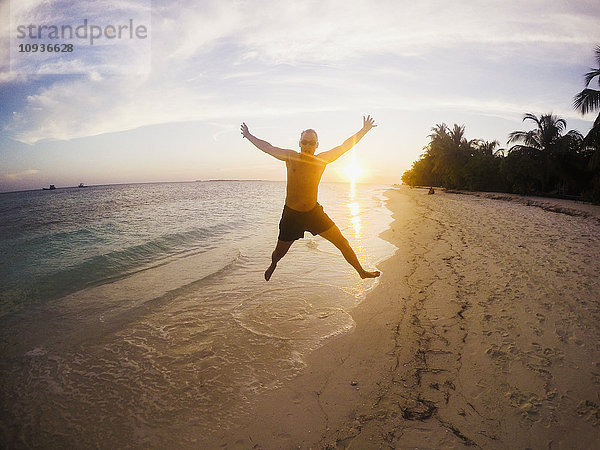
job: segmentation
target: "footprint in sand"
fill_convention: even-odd
[[[576,413],[587,421],[588,421],[595,425],[600,425],[600,406],[596,403],[592,401],[586,400],[579,403],[576,409]]]
[[[537,395],[531,393],[527,394],[522,393],[519,389],[515,388],[505,393],[505,395],[509,400],[511,406],[518,408],[522,413],[522,418],[537,421],[538,408],[543,404]]]
[[[491,357],[492,359],[503,362],[506,362],[508,359],[507,353],[501,349],[501,348],[494,344],[487,349],[486,349],[485,353]]]
[[[566,342],[567,338],[567,331],[563,329],[559,328],[557,328],[556,327],[555,332],[561,342]]]
[[[540,323],[543,323],[546,319],[544,315],[540,313],[536,313],[536,317]]]
[[[542,303],[542,305],[547,311],[551,311],[553,307],[552,303]]]

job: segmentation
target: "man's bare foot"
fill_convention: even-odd
[[[380,276],[380,271],[372,271],[374,272],[362,271],[364,272],[360,274],[360,276],[362,279],[369,278],[375,278]]]
[[[269,281],[276,267],[277,266],[272,264],[265,272],[264,275],[266,281]]]

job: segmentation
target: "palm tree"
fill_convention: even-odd
[[[459,126],[458,124],[454,124],[453,129],[449,131],[449,136],[452,143],[453,150],[458,151],[464,147],[467,143],[465,136],[465,125]]]
[[[600,91],[588,87],[594,78],[598,77],[598,83],[600,86],[600,44],[595,49],[595,57],[598,68],[592,69],[584,75],[586,88],[576,95],[574,99],[573,105],[575,109],[580,111],[584,115],[590,112],[594,112],[600,109]],[[590,161],[591,170],[597,169],[600,165],[600,114],[598,114],[591,129],[584,139],[584,144],[595,149],[595,151],[592,155]]]
[[[465,126],[463,125],[454,124],[453,128],[451,129],[444,123],[437,125],[431,129],[432,133],[428,136],[434,146],[433,151],[437,150],[443,153],[452,154],[459,154],[466,155],[470,154],[477,140],[467,140],[465,137]]]
[[[549,154],[566,149],[572,149],[572,142],[582,139],[581,134],[575,130],[570,130],[565,134],[563,134],[567,125],[566,120],[558,117],[552,114],[542,114],[539,119],[534,114],[526,113],[522,121],[531,120],[537,125],[537,129],[526,131],[515,131],[510,133],[507,144],[522,141],[524,145],[514,145],[509,151],[527,152],[533,154],[539,153],[544,154]]]
[[[486,156],[503,156],[504,149],[496,149],[500,144],[499,140],[490,141],[480,140],[475,142],[475,146],[479,153]]]
[[[595,49],[595,57],[598,68],[592,69],[587,73],[585,75],[585,89],[575,96],[573,104],[574,108],[580,111],[584,115],[590,112],[595,112],[596,110],[600,110],[600,90],[590,89],[589,86],[594,78],[598,77],[598,83],[600,86],[600,44]],[[588,136],[596,138],[596,143],[598,143],[597,137],[600,137],[600,113],[595,121],[591,131]]]
[[[566,154],[576,154],[579,150],[583,136],[577,130],[570,130],[565,134],[567,125],[566,120],[551,114],[542,114],[539,118],[533,114],[527,112],[524,116],[523,121],[530,120],[536,124],[536,128],[528,131],[515,131],[509,134],[508,144],[516,142],[522,142],[522,144],[517,144],[509,149],[509,153],[518,153],[537,161],[540,165],[541,174],[531,174],[535,175],[541,175],[541,191],[546,191],[550,186],[553,175],[557,175],[564,185],[564,180],[557,163],[559,158],[564,161]]]
[[[455,124],[451,130],[446,124],[442,123],[432,128],[432,133],[428,136],[430,140],[426,150],[426,157],[431,159],[433,162],[432,172],[435,177],[436,182],[440,180],[442,187],[457,188],[464,186],[464,166],[473,152],[473,146],[474,140],[469,141],[465,137],[465,127]]]

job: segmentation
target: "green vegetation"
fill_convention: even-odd
[[[466,140],[464,126],[454,125],[451,130],[445,123],[436,125],[429,136],[430,141],[422,155],[402,177],[404,183],[413,186],[437,186],[452,189],[505,192],[532,195],[548,195],[572,197],[600,203],[600,91],[588,87],[596,77],[600,86],[600,46],[596,46],[595,53],[598,67],[585,74],[585,89],[575,96],[573,106],[583,114],[599,111],[591,130],[585,137],[576,130],[567,130],[567,121],[552,114],[543,114],[538,117],[530,112],[524,115],[523,122],[531,122],[533,128],[527,131],[513,131],[508,138],[507,145],[513,144],[509,149],[500,149],[498,141]]]

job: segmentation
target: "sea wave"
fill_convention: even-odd
[[[73,233],[57,233],[44,237],[36,237],[40,241],[31,243],[42,248],[46,241],[45,251],[38,254],[38,258],[51,258],[58,261],[56,268],[47,266],[38,276],[28,275],[25,279],[18,263],[14,264],[12,270],[5,270],[5,289],[0,292],[0,316],[26,305],[54,299],[89,287],[114,281],[128,276],[138,271],[160,266],[176,259],[210,251],[218,245],[218,238],[234,228],[235,223],[225,223],[218,225],[176,233],[167,234],[140,244],[134,245],[85,258],[84,255],[77,254],[76,237]],[[63,258],[71,261],[86,258],[77,263],[61,267],[59,262]],[[78,233],[77,238],[90,240],[89,232],[84,235]],[[69,247],[60,243],[69,241]],[[21,263],[31,264],[28,260]],[[211,244],[206,243],[210,238]]]
[[[30,344],[27,336],[37,336],[30,330],[52,329],[56,331],[51,335],[47,335],[44,339],[45,346],[70,345],[79,340],[78,335],[88,339],[99,333],[106,333],[107,327],[120,330],[121,324],[133,320],[139,320],[140,315],[147,313],[157,306],[167,303],[189,291],[196,290],[216,275],[223,274],[235,269],[244,256],[239,248],[219,248],[184,256],[160,265],[143,269],[115,280],[73,292],[54,300],[40,305],[36,314],[31,314],[27,311],[5,314],[0,319],[0,329],[9,324],[22,330],[15,335],[0,333],[0,339],[11,348],[27,348]]]

